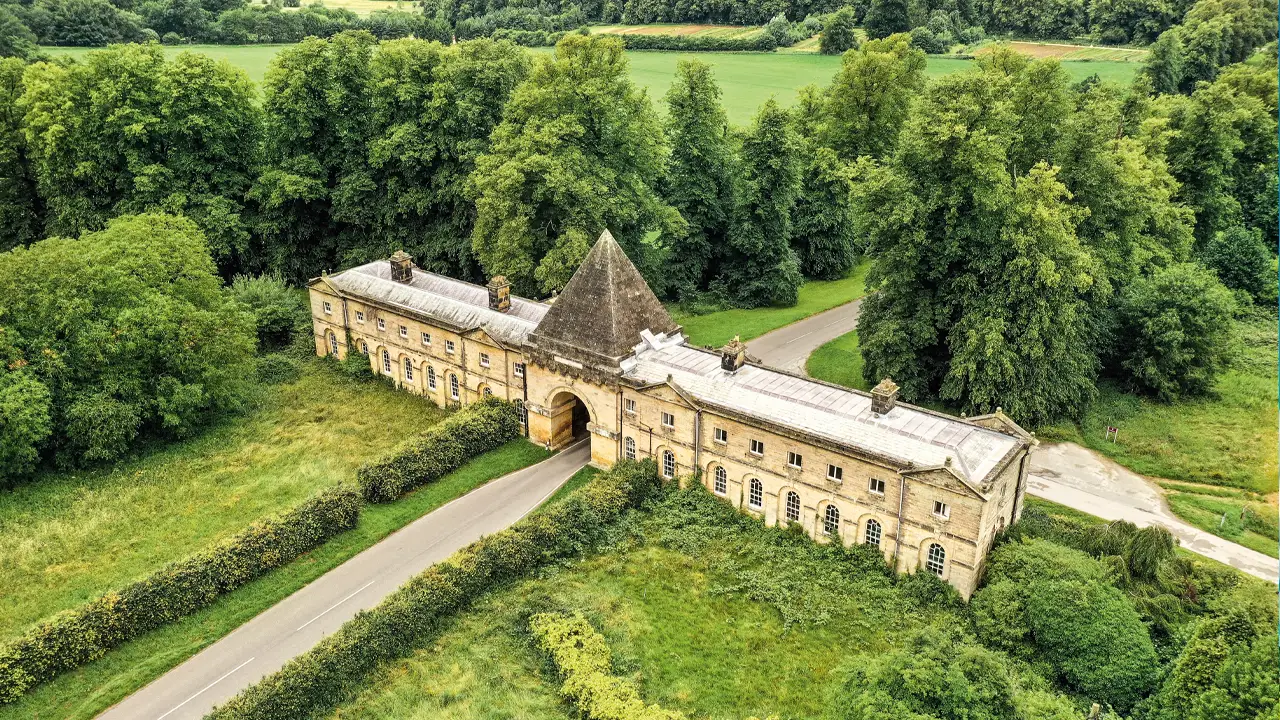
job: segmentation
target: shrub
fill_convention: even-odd
[[[247,308],[254,318],[260,350],[274,349],[288,344],[295,329],[303,327],[310,328],[310,315],[304,303],[305,295],[288,287],[282,276],[276,274],[253,277],[241,275],[235,277],[228,291],[235,300]]]
[[[361,501],[354,489],[338,486],[324,490],[281,516],[259,522],[227,541],[164,568],[142,580],[102,596],[74,610],[63,612],[31,629],[19,639],[0,648],[0,702],[12,702],[35,685],[101,657],[107,650],[205,607],[221,596],[317,547],[331,537],[354,527],[358,519]]]
[[[1181,263],[1157,270],[1151,277],[1138,279],[1129,286],[1119,303],[1118,352],[1123,369],[1129,373],[1129,385],[1155,394],[1160,400],[1173,401],[1185,396],[1204,394],[1210,390],[1219,375],[1226,367],[1231,347],[1232,320],[1236,305],[1231,294],[1211,271],[1193,263]]]
[[[1272,266],[1272,255],[1262,239],[1260,231],[1235,227],[1228,230],[1216,233],[1203,250],[1202,257],[1205,265],[1216,272],[1221,282],[1230,289],[1242,291],[1251,301],[1271,299],[1275,292],[1276,274]]]
[[[962,611],[965,607],[965,603],[955,588],[930,571],[923,571],[898,576],[898,586],[905,596],[914,601],[918,607],[923,609],[934,608]]]
[[[209,720],[298,720],[326,716],[332,709],[361,690],[368,674],[386,662],[407,656],[435,636],[449,618],[485,592],[520,577],[552,561],[574,555],[601,539],[602,531],[626,509],[642,502],[657,485],[656,467],[650,459],[639,463],[625,460],[595,478],[565,501],[528,516],[508,529],[478,541],[418,575],[370,611],[360,614],[306,653],[290,661],[285,667],[254,685],[208,715]]]
[[[301,376],[301,364],[298,359],[282,353],[275,353],[258,358],[256,371],[259,381],[268,384],[281,384],[297,381]]]
[[[530,618],[530,628],[538,648],[547,654],[564,680],[560,693],[577,704],[584,720],[684,720],[684,713],[644,704],[634,683],[611,674],[611,654],[603,636],[580,614],[542,613]]]
[[[829,16],[822,30],[819,41],[820,52],[827,55],[842,54],[846,51],[858,48],[858,42],[854,32],[855,16],[852,8],[845,6]]]
[[[940,36],[928,27],[923,26],[911,29],[911,46],[918,48],[928,54],[945,54],[949,49],[949,36]]]
[[[337,362],[339,370],[349,377],[359,380],[373,380],[375,376],[368,356],[358,351],[349,351],[343,359]],[[353,346],[349,342],[348,349]]]
[[[370,502],[386,502],[396,499],[409,490],[430,482],[456,469],[468,460],[497,447],[519,435],[519,414],[514,404],[491,397],[466,407],[412,439],[388,457],[361,466],[357,472],[357,479],[366,500]]]
[[[30,373],[20,370],[7,370],[0,366],[0,487],[9,486],[35,470],[39,457],[39,447],[52,433],[51,400],[48,388]],[[0,341],[4,336],[0,330]],[[4,359],[0,353],[0,363]]]

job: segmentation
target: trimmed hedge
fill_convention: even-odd
[[[460,467],[468,460],[498,447],[520,435],[519,411],[513,403],[490,397],[460,410],[408,442],[388,457],[362,466],[357,470],[357,480],[365,499],[373,503],[388,502],[396,499],[408,491],[431,482]]]
[[[686,716],[678,711],[664,709],[657,705],[645,705],[633,681],[611,675],[611,654],[604,638],[581,614],[544,613],[531,617],[530,625],[537,647],[549,655],[563,679],[561,693],[575,703],[586,720],[685,720]]]
[[[354,488],[338,486],[324,490],[281,516],[256,523],[229,540],[162,569],[144,579],[103,595],[76,609],[63,612],[42,623],[11,644],[0,647],[0,704],[15,701],[33,686],[101,657],[106,651],[140,635],[181,618],[211,604],[217,598],[286,563],[356,525],[362,503]]]
[[[361,690],[368,675],[384,663],[406,657],[429,642],[453,614],[467,607],[479,595],[555,560],[577,554],[598,540],[606,525],[620,516],[624,510],[640,503],[657,487],[657,468],[650,459],[643,462],[624,461],[584,486],[562,503],[532,514],[507,529],[478,541],[412,579],[372,610],[360,613],[305,654],[295,658],[277,672],[261,680],[206,716],[207,720],[300,720],[326,716]]]
[[[776,39],[764,32],[748,38],[729,38],[710,36],[647,35],[637,34],[620,34],[626,49],[631,50],[711,51],[760,51],[769,52],[775,50],[777,46]]]

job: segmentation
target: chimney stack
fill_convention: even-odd
[[[488,291],[489,303],[489,307],[494,310],[506,313],[510,308],[510,284],[504,276],[499,275],[492,278],[486,286]]]
[[[894,409],[898,395],[899,386],[886,376],[871,392],[872,398],[872,412],[881,415],[887,414]]]
[[[413,276],[413,258],[402,250],[397,250],[390,258],[391,280],[402,283],[411,283]]]
[[[740,341],[740,336],[735,335],[732,341],[721,348],[721,363],[722,369],[729,373],[733,373],[740,369],[745,363],[747,352],[747,346]]]

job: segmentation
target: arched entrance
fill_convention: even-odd
[[[552,423],[551,446],[556,449],[588,436],[588,425],[591,421],[590,413],[585,403],[570,391],[560,391],[551,398],[551,417]]]

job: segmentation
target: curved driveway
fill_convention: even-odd
[[[1033,452],[1027,490],[1031,494],[1109,520],[1128,520],[1140,526],[1163,524],[1180,542],[1182,547],[1271,582],[1277,582],[1280,561],[1198,529],[1177,518],[1168,508],[1159,489],[1147,479],[1076,444],[1062,443],[1041,446]],[[860,300],[815,315],[771,332],[747,343],[749,354],[769,366],[805,374],[805,363],[810,354],[820,346],[856,328],[860,307]]]
[[[540,463],[492,481],[422,517],[312,582],[100,715],[100,720],[196,720],[252,683],[282,667],[288,660],[305,652],[360,611],[374,606],[412,577],[479,538],[503,530],[537,507],[590,459],[589,444],[584,441]]]

